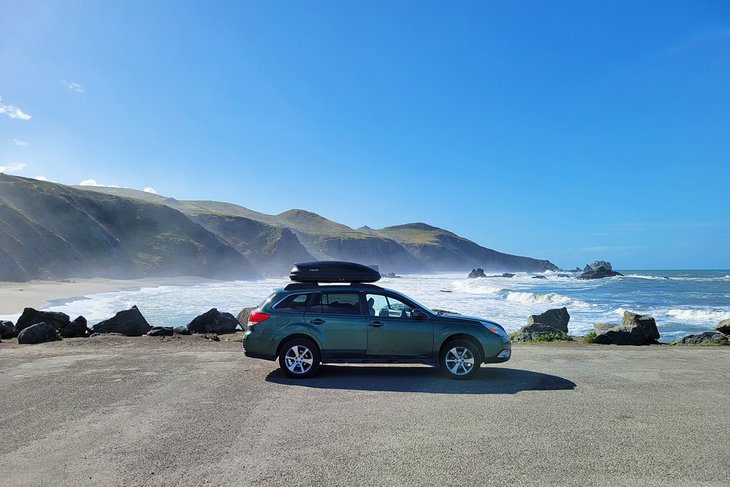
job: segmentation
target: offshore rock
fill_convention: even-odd
[[[233,315],[225,312],[221,313],[215,307],[207,312],[193,319],[186,327],[193,333],[214,333],[218,334],[235,333],[237,327],[239,323]]]
[[[593,279],[599,279],[609,277],[618,276],[622,276],[622,274],[612,270],[606,268],[601,266],[595,269],[591,269],[582,273],[577,279],[582,279],[586,280]]]
[[[729,345],[730,341],[725,334],[717,332],[704,332],[704,333],[689,335],[677,340],[673,341],[672,344],[689,345]]]
[[[18,335],[18,344],[36,344],[46,342],[55,341],[58,339],[56,329],[47,323],[42,322],[40,323],[34,324],[24,328]]]
[[[151,327],[139,310],[135,304],[130,310],[119,311],[114,317],[96,324],[93,328],[93,333],[118,333],[127,336],[140,336],[146,334],[151,328]]]
[[[480,278],[487,277],[485,274],[484,269],[480,268],[478,268],[472,270],[467,277],[468,278]]]

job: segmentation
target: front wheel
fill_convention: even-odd
[[[467,340],[454,340],[449,342],[444,347],[440,359],[440,365],[450,378],[460,380],[472,378],[479,369],[481,362],[481,356],[477,347],[471,342]]]
[[[279,363],[281,368],[289,377],[296,378],[305,378],[313,376],[319,368],[320,364],[320,353],[317,346],[311,341],[304,338],[295,338],[286,342],[282,347],[279,356]]]

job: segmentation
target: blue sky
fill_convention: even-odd
[[[180,199],[224,200],[272,214],[300,207],[352,226],[380,227],[420,220],[448,229],[496,250],[549,259],[566,269],[598,258],[611,260],[617,268],[730,268],[730,5],[724,1],[592,2],[588,1],[360,2],[140,2],[2,1],[0,9],[0,171],[70,184],[92,179],[102,184],[153,190]]]

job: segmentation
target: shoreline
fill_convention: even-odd
[[[220,282],[216,280],[190,276],[183,277],[165,277],[130,279],[90,278],[77,278],[52,281],[42,280],[36,280],[25,282],[0,282],[0,315],[20,315],[26,307],[40,309],[52,303],[56,304],[71,300],[80,299],[86,296],[103,293],[163,286],[187,286],[202,283]]]

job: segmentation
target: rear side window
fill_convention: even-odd
[[[300,312],[304,312],[309,304],[309,302],[313,294],[294,294],[287,297],[275,306],[274,308],[278,310]]]
[[[353,315],[360,315],[360,299],[358,293],[325,293],[314,294],[313,296],[309,312],[316,313],[340,314]]]

